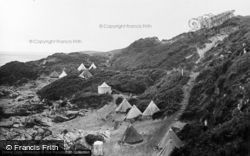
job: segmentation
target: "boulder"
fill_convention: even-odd
[[[36,125],[46,127],[52,126],[50,125],[52,124],[48,118],[45,118],[41,116],[31,116],[26,118],[24,126],[28,128],[34,127]]]
[[[85,151],[89,149],[85,146],[79,143],[77,143],[73,144],[72,147],[71,145],[69,150],[72,151]]]

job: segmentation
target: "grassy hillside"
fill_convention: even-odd
[[[233,24],[240,26],[241,29],[232,34],[222,43],[210,51],[207,55],[200,74],[197,78],[194,87],[191,92],[190,100],[187,109],[182,116],[182,120],[189,123],[178,135],[186,142],[186,145],[180,149],[175,151],[172,155],[176,156],[183,155],[188,156],[209,155],[236,155],[243,156],[249,154],[250,132],[249,130],[250,126],[250,102],[250,47],[249,41],[250,33],[250,17],[237,17],[225,23],[229,25]],[[212,57],[215,53],[222,57]],[[205,120],[209,123],[206,127],[204,124]],[[245,48],[247,53],[243,53]]]
[[[89,54],[74,52],[76,53],[71,53],[67,54],[63,53],[56,53],[45,58],[40,60],[27,62],[28,63],[18,62],[17,61],[8,63],[3,66],[0,67],[0,85],[3,84],[7,84],[9,85],[25,83],[32,79],[32,80],[38,78],[38,77],[43,74],[48,75],[52,72],[56,70],[59,74],[64,68],[68,75],[72,75],[79,74],[78,70],[77,72],[77,67],[82,63],[84,63],[86,67],[90,66],[93,61],[98,68],[102,68],[107,66],[106,62],[108,58],[108,56],[104,55],[87,55]]]
[[[116,74],[117,73],[113,71],[109,71],[105,70],[107,71],[100,71],[94,74],[94,76],[86,80],[81,78],[77,75],[66,76],[66,77],[59,79],[48,85],[39,90],[37,94],[42,98],[40,99],[56,100],[66,98],[70,98],[78,92],[82,92],[89,93],[87,92],[97,93],[97,86],[110,79],[110,77]]]
[[[155,68],[161,68],[171,70],[169,69],[185,66],[185,68],[190,69],[194,66],[194,62],[198,57],[196,51],[196,47],[201,45],[207,42],[209,37],[216,33],[212,31],[208,33],[205,33],[209,35],[204,35],[204,32],[197,32],[193,33],[193,32],[182,34],[172,39],[174,41],[165,42],[159,41],[157,37],[151,38],[139,39],[124,49],[119,53],[114,55],[111,62],[113,68],[118,69],[123,69],[132,70],[136,69]],[[194,56],[190,59],[186,59],[185,57],[192,55]]]
[[[91,55],[91,56],[87,54],[78,52],[73,52],[75,53],[64,54],[66,53],[56,53],[47,57],[47,58],[37,61],[36,61],[39,65],[43,67],[43,68],[42,72],[48,74],[52,72],[53,71],[61,72],[64,67],[65,69],[68,74],[72,74],[77,73],[77,69],[80,64],[83,63],[87,68],[92,64],[90,63],[94,62],[98,68],[101,67],[106,67],[106,62],[108,58],[107,56],[103,55]]]
[[[40,67],[32,63],[24,63],[16,61],[15,61],[5,64],[5,65],[0,67],[0,85],[5,84],[11,85],[16,84],[21,84],[26,82],[29,80],[33,80],[39,77],[39,73]]]

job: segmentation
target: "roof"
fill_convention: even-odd
[[[96,141],[95,140],[94,145],[103,145],[103,142],[101,141]]]
[[[127,102],[126,98],[124,98],[120,105],[117,107],[115,111],[118,112],[128,112],[126,111],[132,107],[128,101]]]
[[[133,119],[143,114],[142,113],[136,106],[137,105],[133,105],[133,106],[127,114],[126,119]]]
[[[86,70],[86,68],[84,64],[82,62],[79,67],[76,69],[79,71]]]
[[[155,113],[161,110],[157,107],[157,106],[152,100],[144,111],[142,115],[145,116],[151,116]]]
[[[111,87],[105,83],[107,82],[103,82],[102,85],[98,86],[101,87]]]
[[[142,137],[132,125],[129,125],[124,133],[123,138],[122,136],[122,141],[126,143],[131,144],[139,143],[143,141],[143,138]]]

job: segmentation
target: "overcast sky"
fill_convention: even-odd
[[[50,54],[56,52],[67,52],[93,50],[96,51],[107,51],[122,48],[127,46],[134,41],[140,38],[151,37],[156,36],[160,39],[168,39],[181,33],[189,31],[188,22],[190,18],[196,17],[204,14],[211,13],[215,14],[234,9],[236,15],[250,15],[250,0],[159,0],[0,0],[0,54],[4,53],[19,54]],[[111,25],[126,25],[123,27],[108,27]]]

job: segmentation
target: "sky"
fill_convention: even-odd
[[[133,42],[141,38],[152,37],[157,36],[160,40],[169,39],[181,33],[189,31],[188,22],[189,19],[200,16],[204,14],[211,13],[215,14],[234,9],[236,15],[250,15],[250,0],[170,0],[79,0],[0,0],[0,54],[37,55],[41,54],[46,55],[58,52],[93,51],[109,51],[126,47]]]

